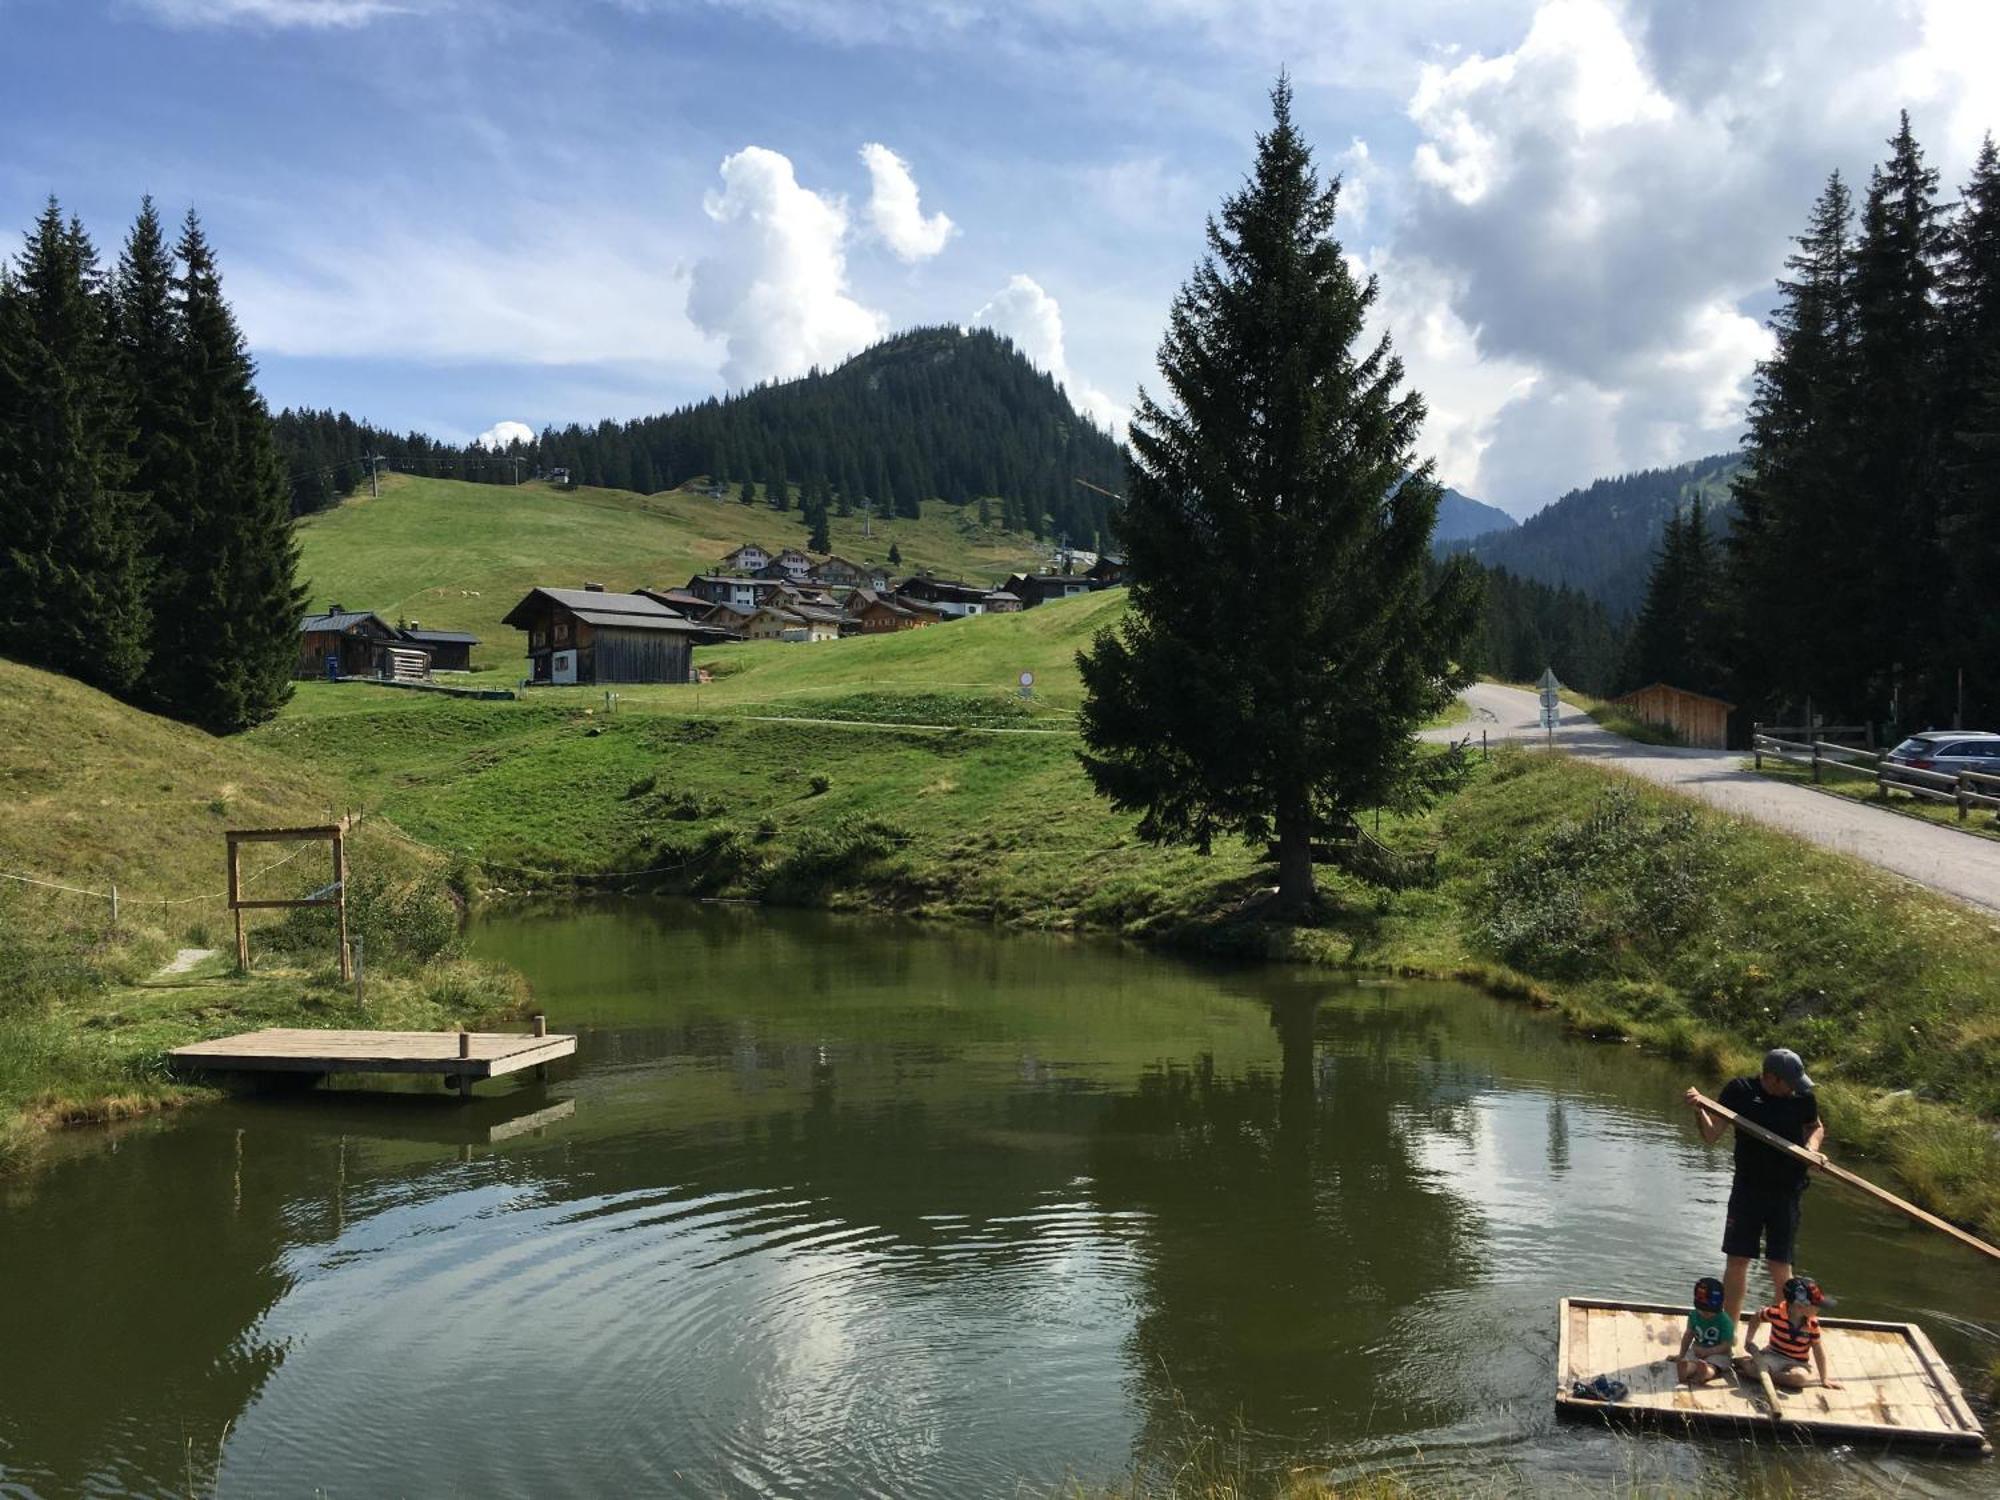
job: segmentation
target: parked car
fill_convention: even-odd
[[[1913,776],[1896,776],[1897,768],[1904,768],[1950,777],[1967,771],[2000,777],[2000,733],[1925,731],[1905,739],[1884,756],[1880,770],[1884,779],[1906,781],[1946,791],[1942,783]]]

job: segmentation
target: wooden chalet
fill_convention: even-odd
[[[1084,575],[1100,588],[1120,586],[1127,582],[1128,565],[1124,557],[1106,553],[1100,555]]]
[[[798,643],[831,641],[840,637],[841,617],[835,612],[809,607],[787,607],[772,605],[758,609],[742,630],[748,640],[793,642]]]
[[[771,562],[772,556],[768,551],[752,543],[745,543],[720,559],[720,566],[726,570],[748,574],[758,573]]]
[[[879,591],[887,587],[889,575],[886,568],[854,563],[838,555],[831,555],[815,567],[815,575],[824,584],[832,586],[867,588]]]
[[[678,614],[658,600],[641,594],[610,593],[593,584],[581,589],[534,588],[502,620],[528,634],[529,681],[538,684],[686,683],[691,679],[693,646],[716,640],[716,633]]]
[[[1648,723],[1673,730],[1687,746],[1700,748],[1727,749],[1728,718],[1735,705],[1721,699],[1660,683],[1654,683],[1612,700],[1617,703],[1631,707],[1637,717]]]
[[[470,650],[480,639],[471,633],[423,629],[418,621],[412,621],[399,632],[404,641],[428,654],[432,671],[471,671]]]
[[[855,633],[866,635],[898,632],[938,623],[945,617],[941,612],[921,602],[892,595],[878,594],[870,590],[857,590],[848,602],[847,618],[856,628]]]
[[[657,601],[687,618],[699,620],[713,607],[712,601],[687,589],[672,587],[639,587],[634,592]]]
[[[1098,585],[1086,575],[1038,573],[1010,575],[1003,588],[1021,599],[1024,608],[1032,608],[1046,602],[1068,598],[1092,592]]]
[[[301,678],[381,676],[387,658],[385,652],[404,643],[398,628],[371,611],[349,611],[336,601],[323,613],[305,616],[299,626],[300,652],[296,675]]]
[[[714,630],[727,633],[730,638],[744,639],[750,621],[760,612],[758,608],[733,604],[717,604],[708,606],[705,613],[689,616],[699,623]]]
[[[685,591],[713,604],[728,604],[754,609],[772,601],[776,592],[782,585],[778,580],[716,575],[696,575],[688,581]]]
[[[1024,603],[1018,596],[1004,589],[998,589],[987,594],[984,599],[985,613],[992,614],[1019,612],[1024,608]]]
[[[942,615],[950,617],[967,617],[985,613],[985,597],[993,591],[986,586],[969,584],[955,580],[944,580],[920,575],[908,579],[899,590],[901,598],[923,603]]]

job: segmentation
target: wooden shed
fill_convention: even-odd
[[[1615,699],[1616,703],[1630,707],[1636,716],[1647,723],[1672,729],[1687,746],[1711,749],[1726,749],[1728,717],[1736,706],[1721,699],[1660,683],[1654,683]]]
[[[296,675],[303,678],[379,676],[383,672],[385,649],[403,644],[402,636],[392,624],[372,612],[346,610],[336,601],[323,613],[305,616],[299,626],[300,651]]]
[[[429,655],[431,669],[447,671],[471,671],[470,653],[473,646],[479,643],[479,638],[471,633],[425,629],[415,620],[400,632],[403,639]]]
[[[655,599],[637,594],[610,593],[594,586],[581,589],[534,588],[502,620],[528,634],[529,681],[540,684],[686,683],[690,680],[692,647],[715,639],[714,632],[683,617]]]

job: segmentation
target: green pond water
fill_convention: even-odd
[[[1615,1433],[1554,1420],[1555,1299],[1573,1291],[1677,1301],[1718,1263],[1727,1151],[1703,1149],[1677,1096],[1685,1077],[1632,1049],[1574,1042],[1544,1018],[1452,985],[1351,982],[1298,968],[1214,968],[1102,945],[718,907],[617,905],[506,913],[475,930],[474,945],[527,971],[554,1028],[580,1034],[578,1054],[546,1080],[499,1081],[462,1105],[429,1083],[243,1099],[68,1142],[53,1165],[0,1191],[0,1494],[1002,1496],[1168,1475],[1205,1440],[1205,1464],[1265,1488],[1293,1469],[1396,1470],[1448,1494],[1781,1487],[1812,1494],[1992,1494],[1993,1465]],[[1823,1184],[1809,1194],[1800,1260],[1856,1316],[1920,1320],[1972,1390],[2000,1348],[2000,1278],[1970,1254]]]

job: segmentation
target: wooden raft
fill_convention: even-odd
[[[367,1072],[440,1074],[463,1089],[473,1081],[508,1074],[574,1054],[577,1037],[567,1034],[419,1032],[269,1028],[175,1048],[168,1055],[176,1064],[212,1071],[269,1072],[321,1074]]]
[[[1826,1438],[1925,1447],[1973,1456],[1992,1453],[1992,1447],[1951,1372],[1921,1329],[1915,1324],[1820,1318],[1830,1371],[1843,1388],[1775,1392],[1776,1406],[1756,1382],[1716,1381],[1698,1389],[1680,1385],[1675,1374],[1675,1358],[1689,1313],[1685,1307],[1566,1297],[1560,1300],[1556,1403],[1559,1416],[1590,1416],[1674,1427],[1766,1432],[1797,1440]],[[1575,1397],[1571,1387],[1601,1374],[1626,1384],[1630,1395],[1613,1404]]]

